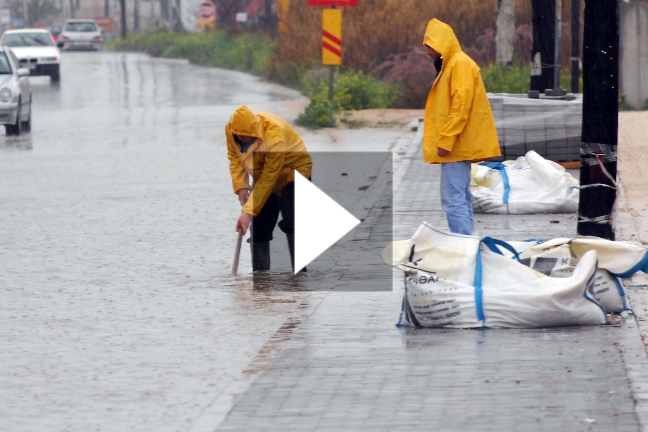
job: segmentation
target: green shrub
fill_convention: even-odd
[[[309,105],[304,112],[296,119],[296,123],[301,126],[305,127],[309,129],[314,129],[326,127],[334,127],[336,124],[336,120],[335,113],[329,102],[326,98],[319,97],[311,100]]]
[[[393,106],[395,101],[395,90],[390,85],[371,76],[359,71],[348,70],[341,72],[336,70],[334,86],[333,107],[336,111],[341,110],[354,110],[378,108],[389,108]],[[304,75],[302,81],[302,90],[313,99],[328,99],[329,85],[328,71],[319,68]]]
[[[530,88],[530,65],[526,64],[521,64],[513,65],[501,68],[498,64],[494,63],[481,69],[481,73],[487,92],[494,93],[526,93]],[[563,69],[561,72],[560,87],[569,91],[571,86],[571,81],[569,69]],[[582,77],[580,80],[580,88],[582,92]]]
[[[176,58],[185,58],[194,64],[219,67],[237,70],[263,76],[268,74],[271,59],[274,54],[274,43],[270,39],[252,34],[245,34],[237,36],[229,36],[223,31],[218,31],[198,33],[182,33],[163,31],[157,31],[150,33],[132,34],[128,38],[115,41],[109,44],[106,48],[117,51],[143,51],[155,57]]]
[[[480,70],[487,92],[494,93],[525,93],[529,90],[530,82],[530,67],[527,65],[520,65],[500,68],[498,64],[492,64]]]

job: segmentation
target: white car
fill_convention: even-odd
[[[28,68],[21,68],[18,60],[14,53],[7,47],[0,47],[0,123],[5,125],[7,135],[19,135],[24,131],[31,131],[31,116],[32,94],[28,77],[30,72]]]
[[[101,33],[101,29],[94,20],[86,19],[71,19],[66,21],[58,38],[57,45],[64,50],[77,49],[96,50],[100,50],[102,46],[103,40]]]
[[[46,29],[21,29],[19,30],[7,30],[2,36],[0,40],[0,45],[10,47],[13,52],[19,60],[21,67],[28,68],[31,76],[50,76],[52,82],[56,82],[60,81],[60,53],[53,41],[52,35]]]

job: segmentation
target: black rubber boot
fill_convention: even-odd
[[[270,242],[257,243],[253,242],[250,243],[252,259],[252,265],[253,271],[264,270],[270,270]]]
[[[287,236],[289,250],[291,262],[291,267],[294,273],[295,268],[294,249],[294,234],[286,234],[286,238]],[[307,268],[305,267],[300,271],[303,272],[307,272]]]

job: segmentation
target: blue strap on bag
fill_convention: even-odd
[[[501,173],[504,189],[503,197],[502,201],[507,207],[507,215],[509,212],[509,204],[508,202],[510,190],[510,185],[508,176],[506,170],[506,166],[501,162],[480,162],[479,165],[481,166],[485,166],[491,169],[497,170]]]

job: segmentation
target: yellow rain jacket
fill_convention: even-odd
[[[257,216],[265,204],[271,193],[281,194],[281,190],[288,184],[294,181],[294,169],[307,178],[311,177],[312,162],[302,139],[286,121],[275,115],[263,112],[252,112],[247,106],[242,106],[235,111],[225,128],[227,142],[228,156],[234,192],[243,188],[250,189],[248,174],[253,178],[253,189],[247,202],[242,208],[243,212]],[[256,141],[248,148],[246,153],[242,153],[239,145],[234,139],[233,134],[257,137]]]
[[[450,26],[434,18],[429,23],[426,30],[423,44],[431,47],[443,57],[442,69],[431,88],[426,104],[426,112],[424,125],[423,150],[425,161],[432,164],[471,160],[476,162],[499,156],[500,152],[497,134],[491,109],[480,73],[480,69],[474,61],[462,51],[459,42]],[[437,147],[450,151],[449,156],[441,157],[437,155]]]

